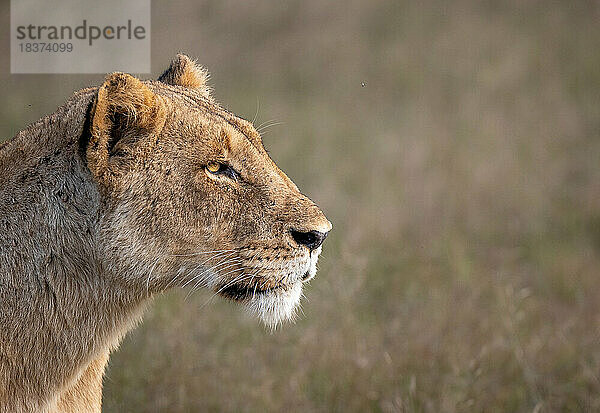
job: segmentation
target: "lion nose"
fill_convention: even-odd
[[[291,229],[292,238],[300,245],[306,246],[311,251],[320,247],[328,234],[328,232],[323,233],[323,232],[313,230],[308,232],[303,232]]]

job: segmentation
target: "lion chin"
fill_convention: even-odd
[[[302,282],[297,282],[284,289],[278,289],[255,294],[245,300],[244,305],[248,312],[252,315],[257,317],[269,328],[273,330],[284,321],[294,321],[297,315],[297,311],[302,295]]]
[[[280,273],[272,274],[272,278],[276,278],[281,281],[270,286],[253,275],[249,282],[235,281],[238,279],[247,280],[248,276],[239,276],[232,281],[220,280],[216,272],[209,278],[214,281],[208,285],[217,294],[225,298],[238,303],[245,307],[249,314],[261,320],[265,326],[273,330],[285,321],[295,321],[302,296],[303,285],[309,282],[316,275],[318,258],[321,252],[321,246],[307,255],[305,260],[298,262],[289,262],[282,268]]]

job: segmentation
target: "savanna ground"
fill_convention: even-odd
[[[264,131],[264,141],[278,164],[322,207],[335,226],[325,245],[318,276],[307,289],[300,320],[271,334],[233,305],[200,292],[186,299],[186,292],[176,291],[157,299],[142,325],[130,334],[112,357],[105,384],[104,407],[105,412],[270,411],[343,412],[600,411],[600,13],[598,2],[507,2],[293,1],[276,3],[224,1],[153,2],[153,76],[158,75],[178,49],[195,56],[211,71],[216,97],[234,112],[252,120],[259,106],[256,124],[278,122]],[[75,89],[101,82],[102,76],[9,76],[7,33],[3,35],[1,133],[7,139],[29,122],[55,109]],[[8,2],[3,2],[1,16],[8,23]]]

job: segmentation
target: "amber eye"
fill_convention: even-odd
[[[209,162],[206,167],[207,170],[212,173],[218,173],[221,168],[221,164],[214,162]]]
[[[229,165],[217,162],[208,162],[205,168],[208,172],[214,175],[222,175],[227,177],[231,179],[237,180],[239,178],[239,174],[231,167]]]

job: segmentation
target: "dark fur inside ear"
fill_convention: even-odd
[[[209,76],[208,72],[203,68],[197,64],[187,56],[183,54],[178,54],[172,61],[169,67],[157,80],[166,84],[185,87],[199,91],[204,97],[209,98],[210,96],[210,89],[207,84]]]

